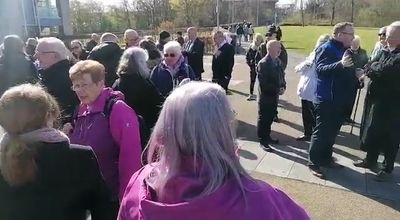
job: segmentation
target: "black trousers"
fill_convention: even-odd
[[[278,105],[277,98],[278,95],[273,95],[269,97],[264,97],[260,95],[259,101],[258,104],[258,112],[257,131],[258,137],[261,144],[266,144],[271,137],[270,136],[271,130],[271,126],[273,122],[273,120],[276,114],[277,106]]]
[[[313,132],[309,149],[309,165],[322,166],[329,165],[332,159],[333,147],[336,137],[340,130],[342,124],[344,120],[345,113],[344,107],[339,107],[329,102],[324,102],[319,104],[315,104],[316,125]]]
[[[255,65],[251,65],[253,66],[250,66],[250,94],[253,95],[255,82],[256,82],[257,72],[256,74],[256,69]]]
[[[391,132],[380,131],[382,132],[376,131],[378,132],[371,134],[375,137],[368,137],[366,138],[370,139],[368,144],[374,145],[369,147],[367,152],[366,161],[371,164],[376,163],[379,156],[380,152],[383,152],[384,154],[385,161],[383,165],[383,170],[389,173],[393,171],[395,161],[399,147],[399,143],[393,139],[391,136],[386,134]]]
[[[351,103],[347,107],[345,111],[346,111],[345,114],[345,118],[347,119],[351,119],[351,117],[355,103],[357,95],[358,89],[354,91],[348,96],[351,96]]]
[[[310,136],[312,135],[312,131],[315,126],[316,122],[315,118],[314,105],[312,102],[305,100],[302,99],[301,101],[302,113],[303,126],[304,130],[304,135],[306,136]]]
[[[228,88],[231,77],[230,76],[226,76],[222,78],[213,78],[213,80],[212,81],[218,84],[226,91],[228,91]]]

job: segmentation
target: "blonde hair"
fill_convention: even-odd
[[[166,194],[164,188],[169,179],[173,178],[182,169],[184,158],[190,158],[194,166],[195,172],[198,178],[207,178],[207,184],[204,189],[194,196],[199,196],[208,195],[214,192],[230,178],[235,179],[244,193],[244,189],[241,179],[242,176],[249,176],[240,164],[239,159],[236,153],[237,146],[236,145],[234,131],[234,113],[223,89],[219,85],[206,82],[189,82],[173,91],[168,97],[165,102],[159,118],[155,126],[148,145],[148,156],[147,161],[154,166],[153,172],[148,178],[148,183],[152,185],[161,200],[165,198]]]
[[[19,138],[19,135],[42,128],[47,126],[47,121],[50,117],[59,118],[60,112],[57,101],[40,86],[28,84],[23,84],[9,89],[4,93],[0,99],[0,124],[4,129],[10,140],[1,142],[0,157],[0,171],[5,180],[11,185],[19,186],[34,180],[36,175],[37,170],[34,158],[36,153],[34,147],[28,146],[35,143],[26,143]]]
[[[319,47],[330,39],[330,36],[327,34],[322,34],[324,35],[320,35],[319,38],[318,38],[314,48],[314,51]]]
[[[71,81],[73,81],[77,79],[82,78],[83,75],[88,74],[90,75],[93,82],[97,83],[105,79],[105,67],[100,63],[96,61],[90,60],[83,60],[85,61],[80,61],[78,62],[70,68],[69,72]]]
[[[253,44],[256,45],[258,44],[259,46],[264,40],[264,39],[262,35],[263,34],[257,33],[256,33],[253,40]]]

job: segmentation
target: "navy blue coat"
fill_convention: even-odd
[[[331,102],[336,105],[344,107],[350,105],[353,100],[352,95],[354,90],[358,88],[359,84],[357,77],[355,75],[355,67],[346,68],[341,64],[341,60],[346,49],[342,43],[334,39],[331,39],[319,47],[316,52],[315,65],[316,63],[317,80],[316,103],[327,102]]]
[[[183,61],[179,67],[178,72],[172,76],[172,75],[164,63],[161,63],[154,68],[151,74],[150,80],[151,80],[158,90],[164,97],[168,96],[171,91],[177,86],[178,86],[181,81],[186,78],[189,78],[190,80],[194,80],[195,78],[194,72],[190,66],[184,62]]]

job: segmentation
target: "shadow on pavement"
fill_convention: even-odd
[[[257,131],[257,127],[253,125],[248,123],[241,120],[237,120],[237,138],[243,140],[258,142]]]
[[[250,94],[246,93],[236,90],[232,89],[229,89],[230,92],[240,95],[246,97]]]
[[[238,152],[241,157],[251,160],[256,160],[258,159],[257,155],[256,155],[249,151],[243,149],[239,149]]]
[[[301,107],[299,106],[293,105],[292,103],[285,101],[287,100],[280,99],[279,102],[279,107],[280,107],[286,110],[294,112],[301,113]]]

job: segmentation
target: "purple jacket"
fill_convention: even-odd
[[[150,165],[147,165],[133,175],[126,189],[119,211],[118,220],[156,220],[160,219],[167,220],[189,219],[194,220],[221,220],[225,219],[234,220],[240,220],[247,219],[256,220],[261,219],[288,220],[292,219],[297,220],[309,219],[306,212],[283,192],[261,181],[245,177],[241,178],[245,189],[245,198],[236,181],[232,179],[227,180],[225,184],[212,194],[202,197],[194,199],[188,198],[195,196],[204,188],[206,181],[202,182],[185,168],[180,174],[168,181],[164,189],[169,195],[162,201],[158,201],[155,190],[146,183],[146,179],[154,167]]]
[[[133,173],[140,169],[141,165],[141,146],[138,120],[136,114],[123,100],[123,94],[119,92],[115,92],[110,88],[105,88],[94,102],[90,105],[80,104],[78,114],[73,131],[70,135],[71,143],[85,145],[92,147],[97,157],[101,171],[107,184],[112,191],[114,196],[121,199],[124,191]],[[108,117],[103,114],[104,107],[107,99],[113,95],[119,97],[119,100],[113,105],[111,113]]]

